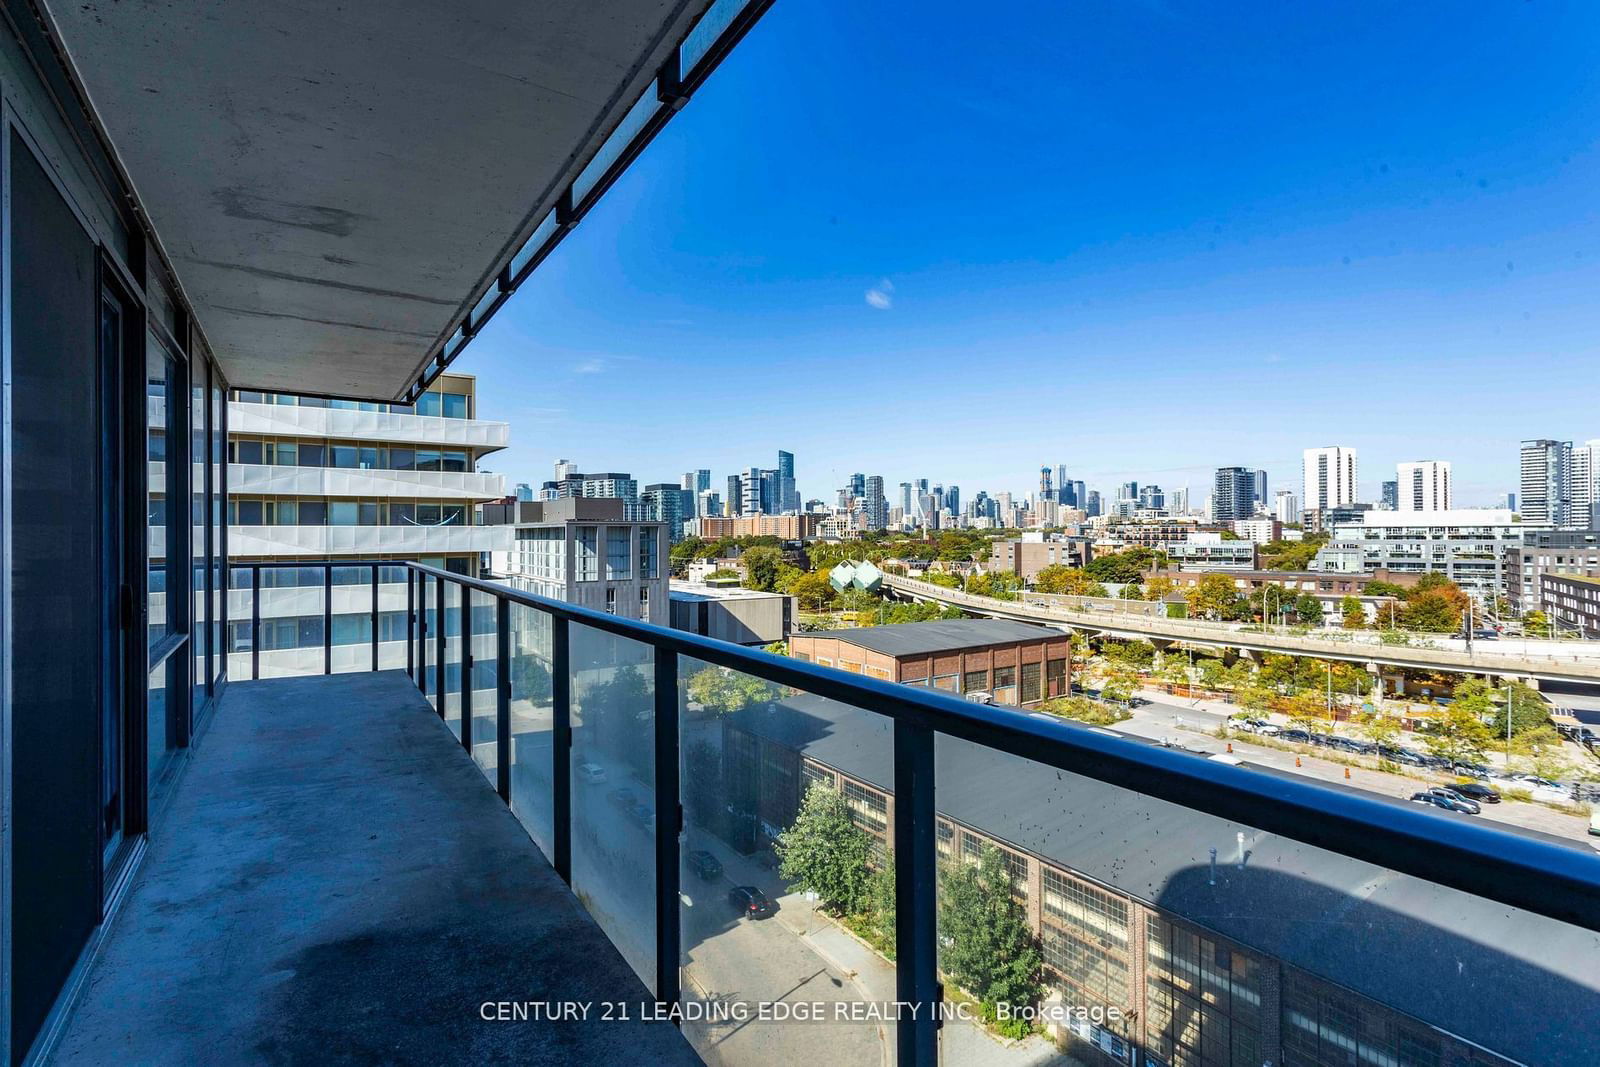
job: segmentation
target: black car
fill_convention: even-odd
[[[705,881],[713,881],[723,873],[723,867],[719,860],[710,852],[703,850],[691,851],[688,857],[689,866],[699,878]]]
[[[1289,729],[1283,731],[1279,736],[1281,740],[1300,743],[1308,743],[1313,741],[1313,735],[1306,731],[1298,729]]]
[[[754,919],[769,917],[772,913],[772,904],[762,891],[754,886],[738,886],[729,891],[728,902],[740,913]]]
[[[1435,787],[1423,792],[1415,793],[1410,797],[1410,801],[1429,804],[1448,810],[1469,814],[1478,814],[1480,809],[1477,803],[1457,794],[1453,790],[1441,787]]]
[[[1488,786],[1475,782],[1474,783],[1458,784],[1449,787],[1452,791],[1470,800],[1481,803],[1500,803],[1501,797],[1499,793]]]

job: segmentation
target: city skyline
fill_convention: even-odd
[[[1600,215],[1587,209],[1600,185],[1600,154],[1591,143],[1600,97],[1586,80],[1596,16],[1539,5],[1465,13],[1445,26],[1422,10],[1395,9],[1360,20],[1302,10],[1209,11],[1204,19],[1128,5],[1085,20],[1044,7],[959,43],[964,56],[1008,75],[957,94],[943,88],[954,20],[884,9],[850,12],[861,32],[840,40],[837,9],[780,4],[474,343],[460,368],[483,378],[482,395],[518,429],[502,465],[514,479],[540,472],[558,452],[583,450],[597,467],[659,462],[662,479],[708,463],[722,473],[786,440],[798,447],[802,496],[823,498],[865,465],[896,481],[938,471],[945,481],[1019,492],[1036,484],[1039,463],[1062,464],[1104,488],[1129,479],[1202,489],[1218,465],[1265,467],[1274,485],[1296,485],[1300,450],[1318,441],[1347,441],[1363,455],[1362,496],[1373,499],[1398,460],[1451,459],[1461,502],[1487,502],[1516,487],[1518,440],[1597,438],[1585,390],[1570,388],[1571,372],[1600,356],[1589,296],[1600,283]],[[835,55],[826,84],[812,85],[811,55]],[[1350,80],[1349,55],[1364,55],[1362,78]]]

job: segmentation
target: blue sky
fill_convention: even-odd
[[[1039,465],[1062,463],[1094,489],[1132,480],[1205,490],[1216,465],[1266,467],[1274,487],[1298,488],[1301,448],[1338,442],[1359,449],[1363,495],[1373,498],[1398,459],[1453,460],[1458,506],[1486,503],[1514,486],[1521,437],[1600,438],[1600,11],[1586,3],[1346,4],[1013,3],[993,12],[966,3],[782,0],[456,364],[478,377],[482,415],[510,421],[514,446],[486,465],[537,486],[557,457],[658,482],[709,466],[715,479],[794,450],[801,493],[826,499],[851,471],[1019,493],[1035,488]]]

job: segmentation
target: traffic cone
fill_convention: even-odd
[[[1344,769],[1344,778],[1347,780],[1351,779],[1350,769],[1347,765]]]
[[[1233,751],[1232,743],[1228,741],[1226,748],[1227,753],[1231,754]]]
[[[1301,759],[1299,756],[1296,756],[1295,761],[1295,765],[1297,768],[1302,766]]]

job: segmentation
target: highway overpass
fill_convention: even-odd
[[[1093,635],[1232,650],[1251,655],[1269,653],[1299,655],[1377,665],[1535,680],[1600,684],[1600,642],[1543,642],[1549,649],[1535,652],[1497,648],[1499,641],[1477,641],[1470,652],[1463,648],[1425,647],[1420,644],[1405,645],[1384,643],[1378,633],[1369,631],[1330,631],[1299,634],[1254,628],[1240,624],[1177,619],[1137,612],[1073,610],[1037,602],[1009,601],[973,595],[928,582],[885,573],[883,589],[905,599],[939,602],[976,615],[1037,623]]]

